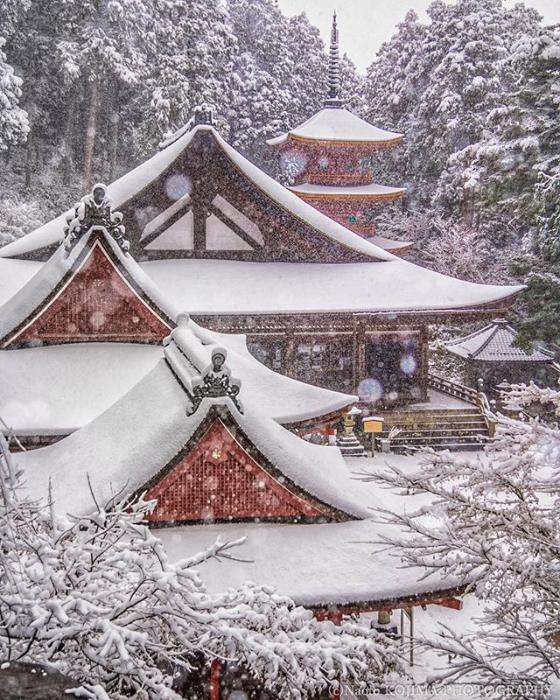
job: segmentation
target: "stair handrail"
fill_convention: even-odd
[[[432,373],[428,373],[428,385],[435,389],[452,396],[463,400],[474,405],[479,405],[478,392],[474,389]]]
[[[484,384],[481,378],[477,381],[477,389],[472,388],[428,372],[428,384],[433,388],[472,404],[478,407],[486,425],[490,437],[493,437],[495,433],[495,427],[494,412],[489,400],[484,390]]]

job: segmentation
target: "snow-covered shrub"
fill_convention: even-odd
[[[42,212],[39,204],[34,201],[26,201],[20,198],[16,194],[0,198],[0,246],[5,245],[33,230],[38,227],[43,223]]]
[[[522,421],[498,415],[496,437],[482,456],[467,458],[429,451],[420,471],[408,475],[393,467],[372,477],[383,485],[407,493],[431,494],[431,504],[403,514],[383,512],[380,518],[397,525],[404,535],[391,539],[396,555],[407,565],[428,567],[430,572],[453,577],[482,602],[482,612],[475,622],[477,632],[464,634],[443,626],[437,638],[428,639],[426,644],[448,656],[440,679],[446,682],[468,681],[481,684],[485,691],[484,697],[514,697],[535,699],[544,696],[545,687],[560,676],[560,430],[557,423],[533,419]],[[537,402],[553,403],[560,415],[560,392],[519,385],[512,388],[511,401],[521,407]]]
[[[119,494],[107,505],[98,504],[88,517],[68,516],[64,523],[57,519],[52,508],[24,497],[22,478],[0,432],[0,660],[50,663],[73,678],[94,697],[172,700],[181,697],[172,689],[173,669],[188,669],[195,658],[235,660],[279,698],[302,698],[348,679],[356,686],[382,684],[388,671],[400,669],[395,645],[383,635],[349,621],[339,626],[315,620],[311,612],[261,586],[249,584],[217,594],[208,593],[196,569],[210,558],[234,559],[236,542],[217,542],[205,551],[177,563],[169,562],[161,542],[143,522],[153,502],[123,499]]]

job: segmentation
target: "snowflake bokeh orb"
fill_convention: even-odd
[[[175,173],[167,178],[165,182],[165,191],[170,200],[177,201],[182,197],[192,192],[192,183],[189,177],[180,173]]]
[[[292,178],[303,173],[307,165],[307,158],[305,154],[295,148],[282,153],[280,157],[280,167],[285,174]]]
[[[407,375],[412,375],[416,372],[417,366],[417,362],[414,356],[410,354],[406,354],[401,357],[400,362],[400,368],[403,373]]]
[[[371,403],[377,402],[383,395],[383,386],[379,380],[372,378],[368,378],[359,383],[357,391],[360,400]]]

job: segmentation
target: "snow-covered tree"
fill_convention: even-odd
[[[10,145],[25,139],[29,129],[27,114],[19,105],[21,94],[22,79],[16,76],[12,67],[7,61],[6,55],[3,50],[5,39],[0,34],[0,153]]]
[[[43,213],[38,203],[34,202],[28,202],[14,195],[0,198],[0,246],[5,245],[40,226],[43,222]]]
[[[379,517],[398,526],[402,534],[388,537],[397,555],[407,565],[428,567],[427,577],[434,573],[449,577],[479,599],[482,611],[471,627],[477,630],[466,634],[443,626],[437,636],[426,640],[427,645],[448,657],[440,677],[447,682],[469,681],[481,684],[485,691],[484,697],[518,697],[535,699],[546,685],[560,676],[560,429],[556,423],[535,419],[521,420],[498,415],[496,437],[482,456],[466,458],[444,453],[427,452],[420,470],[412,475],[391,467],[374,477],[384,486],[410,494],[424,493],[431,496],[430,505],[409,509],[406,514],[384,513]],[[532,386],[514,386],[507,405],[514,414],[536,403],[548,405],[554,420],[560,415],[560,391]]]
[[[534,188],[537,211],[531,239],[531,250],[525,261],[521,256],[518,262],[520,271],[525,273],[528,289],[524,297],[526,319],[520,328],[520,339],[530,341],[539,338],[560,347],[560,335],[557,320],[560,309],[560,51],[560,26],[543,29],[537,38],[528,39],[519,46],[516,54],[519,64],[523,67],[524,81],[522,93],[525,110],[530,110],[537,125],[536,134],[539,151],[532,182],[537,181]]]
[[[380,234],[391,238],[411,241],[416,245],[408,257],[414,261],[438,272],[470,281],[486,283],[490,280],[495,283],[508,280],[507,263],[507,251],[497,258],[495,248],[482,232],[458,219],[443,216],[428,209],[406,211],[394,206],[381,211],[376,218],[376,227]]]
[[[407,135],[395,165],[405,177],[411,201],[428,204],[435,193],[440,176],[452,155],[480,141],[486,129],[489,115],[501,106],[515,75],[508,58],[515,43],[527,35],[536,34],[538,29],[538,14],[522,5],[509,10],[502,0],[461,0],[451,4],[436,0],[428,9],[430,25],[420,26],[414,14],[409,13],[393,38],[383,46],[376,60],[369,68],[367,81],[368,111],[372,116],[386,117],[389,125]],[[468,209],[470,205],[468,201],[463,205]]]
[[[190,668],[195,658],[235,660],[278,698],[303,698],[349,679],[356,686],[373,687],[387,682],[386,675],[400,669],[397,647],[383,635],[350,621],[338,626],[316,621],[311,613],[265,587],[248,584],[216,594],[208,593],[196,569],[210,558],[234,558],[237,542],[217,542],[205,551],[178,562],[169,562],[162,544],[143,522],[154,503],[127,499],[118,494],[107,504],[96,503],[90,515],[56,519],[53,503],[33,502],[24,495],[23,478],[0,432],[0,658],[3,662],[22,661],[51,664],[77,681],[93,697],[118,699],[127,697],[177,700],[181,697],[172,688],[174,670]]]

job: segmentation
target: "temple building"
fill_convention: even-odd
[[[390,405],[428,399],[428,324],[498,315],[510,305],[522,287],[468,283],[421,267],[396,256],[331,219],[267,175],[226,143],[211,124],[199,123],[179,131],[154,156],[107,187],[106,195],[123,213],[129,245],[127,256],[134,259],[134,285],[129,278],[132,262],[114,272],[115,255],[124,254],[114,240],[110,250],[101,242],[92,249],[94,258],[75,259],[72,250],[64,260],[59,247],[72,210],[0,250],[0,333],[7,352],[0,365],[10,391],[0,398],[18,418],[17,423],[34,430],[43,414],[45,429],[65,431],[79,427],[92,410],[102,410],[155,362],[157,344],[174,320],[171,309],[188,310],[199,324],[222,333],[245,334],[249,351],[270,368],[304,382],[361,396],[362,400]],[[96,307],[98,294],[107,296],[113,287],[106,274],[117,277],[121,298],[132,285],[140,298],[122,312],[119,326],[101,328],[99,310],[106,326],[110,314]],[[95,377],[90,396],[84,395],[75,410],[69,409],[76,396],[66,385],[51,386],[55,365],[66,378]],[[45,395],[71,418],[72,425],[53,424],[51,410],[14,409],[13,396],[43,405]],[[40,308],[53,316],[41,330],[35,322],[32,336],[27,325]],[[80,268],[80,285],[66,286],[67,266],[74,263],[73,272]],[[87,303],[80,286],[87,275],[91,284]],[[93,312],[78,318],[78,308],[85,310],[89,303]],[[120,378],[115,383],[108,378],[107,366]],[[65,294],[65,311],[54,319],[61,308],[60,294]],[[40,363],[31,362],[31,355],[43,357]],[[35,382],[22,382],[36,372]],[[210,120],[199,112],[198,121]]]
[[[462,588],[453,578],[420,580],[422,571],[407,570],[406,576],[387,548],[373,557],[370,543],[382,534],[383,526],[371,520],[371,508],[378,503],[375,486],[358,481],[338,448],[307,443],[282,425],[277,398],[293,416],[301,415],[301,385],[286,377],[273,373],[240,349],[239,339],[203,329],[184,313],[163,343],[163,349],[154,367],[101,415],[55,444],[17,454],[17,464],[25,471],[27,495],[36,499],[49,493],[56,513],[86,514],[94,510],[93,493],[100,504],[111,500],[116,492],[125,495],[143,494],[157,503],[148,518],[173,562],[207,548],[219,536],[230,542],[247,538],[237,558],[203,564],[199,573],[211,593],[242,584],[247,580],[271,587],[314,612],[317,618],[338,622],[346,615],[369,614],[368,620],[387,621],[393,611],[402,610],[400,631],[404,643],[412,643],[414,610],[435,605],[460,610]],[[330,395],[331,406],[307,403],[306,418],[322,416],[333,404]],[[217,692],[220,664],[212,661],[213,689],[211,700],[228,697]],[[87,235],[107,237],[107,231],[90,231]],[[336,395],[339,406],[345,404],[349,397]],[[253,682],[241,676],[242,688]]]
[[[374,182],[373,159],[379,151],[397,145],[404,135],[379,128],[361,119],[346,109],[341,96],[338,31],[335,14],[333,18],[329,61],[328,92],[323,108],[304,123],[275,138],[268,140],[267,144],[279,152],[280,164],[284,177],[291,182],[289,189],[302,199],[342,225],[367,238],[374,237],[372,242],[394,253],[402,253],[411,247],[411,243],[391,240],[376,235],[373,218],[378,207],[401,198],[406,189],[399,187],[391,187]]]
[[[488,391],[496,393],[496,387],[504,382],[508,384],[536,382],[540,384],[551,385],[557,382],[559,372],[554,369],[554,354],[546,350],[538,348],[525,349],[516,345],[517,332],[505,319],[496,319],[486,326],[468,335],[451,340],[444,343],[445,350],[458,358],[462,367],[466,385],[476,388],[478,380],[482,379]]]

